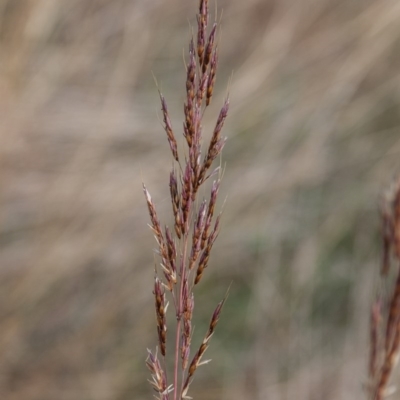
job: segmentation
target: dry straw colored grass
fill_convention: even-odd
[[[230,138],[223,155],[227,166],[216,207],[230,193],[211,261],[216,268],[207,268],[199,285],[196,326],[193,342],[200,343],[209,323],[207,314],[224,295],[227,282],[234,281],[223,315],[223,327],[211,342],[213,366],[198,369],[191,396],[204,399],[352,399],[365,396],[361,384],[367,381],[369,307],[380,251],[377,199],[398,166],[400,61],[398,57],[400,8],[397,1],[359,0],[248,1],[220,0],[218,6],[223,12],[218,75],[212,106],[203,119],[207,142],[219,113],[213,106],[222,104],[228,77],[235,71],[230,91],[231,107],[225,128]],[[165,176],[172,164],[157,116],[158,99],[151,73],[153,71],[167,96],[172,128],[181,129],[182,105],[186,95],[182,51],[191,35],[187,25],[196,26],[192,3],[185,1],[7,0],[0,2],[0,211],[1,215],[0,288],[0,397],[11,400],[144,399],[149,395],[144,358],[157,339],[154,327],[153,269],[141,189],[142,175],[157,205],[158,216],[173,229],[170,200],[165,191]]]

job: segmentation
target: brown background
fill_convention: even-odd
[[[207,356],[214,362],[200,369],[192,387],[192,396],[201,400],[232,399],[362,399],[367,367],[369,304],[378,285],[377,272],[380,256],[378,208],[380,194],[398,171],[400,148],[400,5],[398,1],[360,0],[218,0],[218,9],[223,9],[219,67],[215,98],[203,124],[210,133],[230,80],[231,108],[224,132],[229,138],[222,157],[226,167],[219,204],[227,197],[221,233],[204,280],[196,295],[195,341],[202,336],[213,308],[232,281],[231,293]],[[143,400],[152,396],[144,363],[147,347],[155,348],[156,340],[152,286],[154,244],[140,182],[144,179],[164,221],[171,219],[167,176],[171,163],[167,141],[162,130],[154,73],[167,100],[174,127],[178,132],[182,119],[185,71],[182,55],[186,50],[198,1],[172,0],[0,0],[0,398],[10,400]]]

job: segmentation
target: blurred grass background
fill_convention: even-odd
[[[218,8],[223,10],[220,61],[215,97],[204,123],[210,133],[232,73],[231,108],[224,132],[229,138],[222,157],[227,164],[219,200],[228,196],[221,233],[196,299],[196,339],[202,336],[214,307],[232,280],[231,293],[208,354],[214,363],[200,369],[192,387],[192,396],[203,399],[350,399],[363,397],[362,385],[366,380],[369,306],[374,291],[380,254],[378,207],[380,193],[398,172],[400,148],[400,5],[398,1],[358,0],[218,0]],[[151,398],[144,361],[147,347],[155,348],[156,338],[152,286],[154,245],[140,182],[144,179],[164,221],[171,219],[167,173],[171,164],[168,146],[160,121],[158,96],[151,72],[156,76],[166,98],[176,132],[181,127],[185,76],[182,52],[186,52],[191,25],[195,25],[197,1],[171,0],[0,0],[0,24],[0,398],[12,400],[138,400]]]

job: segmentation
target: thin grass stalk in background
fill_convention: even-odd
[[[208,0],[200,0],[197,18],[197,38],[190,39],[186,78],[186,99],[184,103],[184,113],[183,134],[186,146],[183,154],[179,154],[176,138],[169,115],[166,100],[160,91],[161,107],[164,125],[174,164],[169,177],[169,183],[174,223],[174,231],[167,226],[163,229],[159,220],[154,203],[145,185],[143,187],[151,221],[150,225],[158,245],[157,252],[161,260],[159,268],[155,267],[155,279],[154,288],[158,341],[158,347],[164,362],[160,363],[157,352],[149,352],[147,363],[152,375],[151,383],[160,400],[169,400],[172,392],[174,400],[189,399],[188,390],[198,367],[210,361],[202,359],[218,322],[225,298],[218,305],[212,315],[208,330],[199,348],[190,360],[192,333],[192,321],[194,306],[194,288],[201,280],[208,264],[212,248],[219,232],[220,214],[215,218],[214,211],[220,184],[220,169],[211,170],[212,163],[221,153],[226,139],[221,136],[221,131],[228,113],[229,101],[227,97],[220,111],[210,142],[204,155],[202,153],[202,120],[205,110],[211,104],[218,62],[218,48],[216,42],[217,25],[216,21],[209,29],[209,11]],[[176,317],[176,331],[174,350],[167,347],[167,293],[169,293]],[[212,185],[209,199],[203,199],[198,204],[198,193],[201,186],[212,176],[218,176]],[[168,381],[165,361],[166,357],[172,357],[174,362],[172,380]]]

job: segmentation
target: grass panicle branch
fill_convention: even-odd
[[[191,382],[193,376],[197,368],[202,365],[209,363],[212,360],[207,360],[201,361],[202,358],[209,345],[209,342],[214,332],[216,326],[219,320],[221,311],[224,303],[226,299],[226,296],[217,306],[212,316],[209,326],[209,328],[198,350],[193,358],[191,362],[185,382],[183,387],[182,394],[182,399],[191,399],[187,396],[187,392]]]
[[[148,350],[148,357],[146,361],[146,364],[152,375],[152,380],[149,380],[154,389],[159,395],[160,400],[169,400],[169,393],[172,392],[172,385],[167,386],[167,382],[166,375],[164,370],[161,366],[160,362],[158,358],[157,351],[153,356],[152,351]]]
[[[371,311],[370,346],[369,375],[369,386],[370,398],[374,400],[382,400],[392,393],[394,388],[389,386],[389,382],[394,369],[398,362],[400,350],[400,179],[398,179],[386,196],[383,203],[382,210],[382,227],[383,253],[381,271],[381,276],[383,280],[389,279],[389,273],[393,263],[395,264],[397,279],[389,299],[386,314],[382,308],[382,304],[385,303],[380,297],[373,303]]]
[[[217,325],[226,296],[217,306],[212,316],[207,333],[195,355],[190,359],[193,330],[193,315],[195,302],[194,288],[200,281],[209,262],[211,251],[219,232],[221,213],[215,218],[214,214],[220,183],[220,177],[213,182],[209,199],[198,200],[199,189],[212,176],[219,174],[220,168],[210,171],[213,162],[221,153],[226,140],[221,133],[229,108],[229,97],[226,98],[220,112],[206,152],[202,157],[202,119],[206,109],[211,103],[215,84],[218,59],[218,50],[216,39],[218,26],[216,22],[209,28],[209,7],[208,0],[200,0],[197,18],[197,38],[190,38],[186,72],[183,132],[185,149],[180,153],[164,96],[159,91],[165,131],[173,159],[173,166],[169,176],[169,184],[174,224],[174,229],[162,228],[153,200],[145,185],[143,187],[150,217],[150,227],[154,234],[157,244],[157,253],[160,257],[161,277],[156,269],[154,288],[158,347],[164,360],[168,357],[172,358],[173,368],[171,383],[167,378],[167,362],[160,363],[157,352],[148,354],[147,365],[151,372],[152,378],[151,382],[159,400],[171,400],[171,392],[174,400],[189,399],[188,391],[196,370],[199,366],[209,362],[202,359]],[[171,297],[176,319],[174,352],[169,351],[167,344],[167,295]]]

